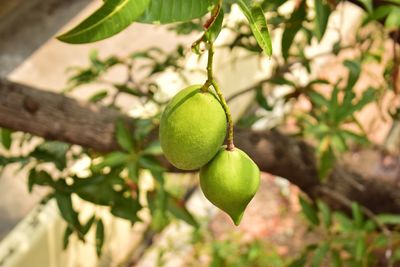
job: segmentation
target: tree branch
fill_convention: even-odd
[[[134,130],[134,120],[114,110],[83,102],[55,93],[36,89],[28,86],[0,80],[0,127],[4,127],[19,131],[27,132],[44,138],[68,142],[103,152],[118,150],[119,148],[114,136],[115,132],[115,122],[120,118],[126,121],[129,126]],[[346,155],[338,162],[324,186],[353,201],[357,201],[375,213],[400,213],[400,189],[398,184],[400,177],[400,156],[383,155],[379,150],[371,149],[358,151]],[[291,183],[295,184],[312,198],[323,197],[318,189],[321,185],[317,172],[314,148],[305,142],[283,134],[276,130],[266,131],[254,131],[247,129],[235,129],[236,145],[247,153],[255,161],[262,171],[288,179]],[[337,203],[330,198],[325,200],[332,206],[340,208]],[[172,171],[176,171],[164,160],[166,167]],[[157,138],[156,131],[150,138]]]

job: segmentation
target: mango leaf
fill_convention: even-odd
[[[329,250],[329,243],[324,243],[321,245],[315,250],[313,258],[312,257],[311,267],[320,267],[322,262]]]
[[[400,28],[400,7],[393,6],[392,10],[387,17],[385,21],[385,27],[391,29],[396,29]]]
[[[361,229],[363,226],[364,221],[363,214],[361,208],[359,204],[355,202],[352,202],[351,209],[352,207],[352,214],[354,222],[354,226],[358,229]]]
[[[306,199],[301,196],[299,196],[299,200],[302,208],[302,212],[308,220],[308,221],[312,223],[313,225],[318,226],[320,222],[315,209],[312,204],[309,203]]]
[[[336,250],[331,250],[331,266],[334,267],[342,267],[342,262],[339,252]]]
[[[139,162],[140,166],[153,172],[162,172],[165,170],[157,160],[152,156],[146,155],[144,155],[139,158]]]
[[[111,177],[103,175],[94,175],[87,178],[80,178],[74,177],[74,183],[72,187],[74,191],[80,198],[98,205],[109,205],[114,202],[114,198],[118,196],[118,193],[113,190]]]
[[[255,5],[251,6],[248,1],[242,0],[238,0],[237,2],[243,13],[248,21],[253,34],[259,45],[267,56],[272,56],[272,47],[271,38],[268,30],[267,23],[264,13],[262,9],[259,5]]]
[[[400,215],[392,214],[380,214],[376,216],[376,218],[380,223],[387,224],[400,224]]]
[[[136,222],[140,220],[137,215],[137,213],[142,207],[137,199],[131,197],[127,198],[123,197],[118,197],[120,198],[117,198],[114,204],[111,208],[111,213],[115,216],[126,219],[132,222],[132,223]]]
[[[365,18],[362,24],[363,26],[367,24],[372,21],[376,21],[384,18],[388,16],[392,10],[393,7],[390,5],[383,5],[373,10],[374,11]]]
[[[70,147],[70,145],[65,143],[54,141],[45,141],[36,147],[29,155],[29,156],[33,157],[42,162],[52,162],[58,168],[56,169],[63,170],[66,166],[66,154]]]
[[[355,103],[351,102],[353,101],[348,102],[345,106],[344,102],[337,116],[337,121],[342,121],[346,119],[347,117],[352,115],[356,112],[360,110],[370,103],[376,99],[377,92],[378,91],[371,87],[366,90],[363,93],[360,99]]]
[[[33,186],[36,185],[34,184],[43,186],[46,185],[50,185],[53,183],[53,179],[52,178],[47,172],[43,171],[38,171],[35,169],[31,169],[31,170],[28,177],[28,188],[29,192],[32,192]]]
[[[9,150],[11,146],[12,140],[11,133],[13,132],[10,130],[5,128],[1,128],[0,131],[0,139],[1,143],[5,149]]]
[[[94,222],[95,222],[96,218],[94,215],[92,216],[91,216],[87,222],[82,226],[82,230],[81,231],[83,235],[86,235],[89,231]]]
[[[67,247],[69,243],[69,239],[73,232],[72,228],[67,225],[67,226],[64,232],[63,241],[63,249],[65,250]]]
[[[254,114],[250,114],[247,116],[241,117],[236,124],[236,126],[243,128],[249,128],[255,123],[264,117]]]
[[[72,202],[71,195],[57,192],[54,195],[55,198],[62,217],[70,226],[71,227],[75,229],[80,230],[80,224],[78,219],[78,215],[76,211],[73,208]]]
[[[329,105],[329,101],[321,94],[315,91],[308,91],[307,94],[309,97],[312,103],[319,107],[327,107]]]
[[[102,252],[102,248],[104,243],[104,235],[105,237],[104,230],[104,225],[102,219],[100,219],[97,221],[96,230],[96,252],[98,257],[100,257]]]
[[[361,261],[363,259],[366,252],[366,241],[364,237],[363,236],[359,236],[356,241],[355,248],[355,253],[354,253],[356,261]]]
[[[269,105],[266,98],[263,93],[262,89],[261,87],[256,90],[256,100],[259,105],[259,106],[268,111],[271,111],[273,108],[273,106]]]
[[[143,150],[142,154],[147,155],[156,155],[154,156],[161,155],[163,152],[159,140],[158,140],[151,143]]]
[[[133,135],[132,136],[122,120],[118,120],[116,124],[116,136],[118,144],[125,150],[129,152],[133,151],[134,150]]]
[[[111,167],[111,168],[120,166],[124,164],[129,161],[130,156],[129,154],[122,152],[120,152],[116,151],[118,152],[113,152],[108,154],[105,156],[103,161],[96,165],[95,165],[92,167],[94,171],[98,171],[106,167]]]
[[[108,91],[104,90],[101,91],[94,94],[89,98],[89,102],[95,103],[99,102],[104,99],[104,98],[108,96]]]
[[[347,130],[341,129],[339,133],[344,139],[348,140],[352,140],[357,143],[364,145],[366,145],[370,143],[366,136],[358,134],[349,130]]]
[[[180,200],[169,195],[168,200],[167,208],[169,212],[175,216],[177,218],[184,221],[190,225],[197,228],[199,225],[192,215],[186,208],[183,202]]]
[[[345,91],[351,90],[353,88],[357,81],[360,75],[361,71],[361,64],[359,61],[355,61],[345,60],[343,64],[348,70],[349,71],[347,83]]]
[[[78,44],[94,42],[110,37],[120,32],[141,16],[149,4],[150,0],[106,0],[101,7],[78,25],[69,31],[57,37],[61,41],[73,44]]]
[[[127,163],[126,166],[128,170],[128,175],[129,179],[137,183],[139,178],[139,169],[138,162],[133,160]]]
[[[282,48],[282,56],[283,56],[286,61],[289,55],[289,51],[294,39],[298,32],[302,27],[302,24],[306,17],[306,2],[307,1],[303,0],[298,8],[294,11],[289,19],[285,25],[285,28],[282,37],[281,50]]]
[[[287,85],[292,87],[296,87],[296,84],[293,82],[281,76],[277,77],[275,77],[268,80],[268,82],[273,84],[280,85]]]
[[[318,173],[320,178],[321,179],[326,179],[328,175],[332,168],[335,161],[335,156],[332,148],[330,144],[328,144],[326,146],[320,150],[319,157]],[[321,143],[329,142],[330,143],[330,139],[331,138],[327,137],[323,139]],[[323,145],[321,146],[325,146],[326,145]]]
[[[335,222],[336,221],[338,221],[340,228],[341,231],[345,232],[349,232],[353,231],[354,227],[352,220],[351,220],[344,214],[339,212],[335,212],[334,215]]]
[[[150,0],[150,3],[142,16],[139,21],[145,23],[160,24],[164,24],[168,23],[188,21],[205,15],[213,4],[213,0]]]
[[[332,222],[332,219],[331,212],[329,208],[325,203],[320,200],[318,200],[317,203],[318,208],[322,218],[323,223],[326,229],[327,229],[331,226]]]
[[[314,3],[316,15],[315,23],[316,23],[314,32],[316,37],[320,42],[325,33],[330,15],[331,14],[331,10],[328,3],[326,1],[322,0],[315,0]]]
[[[209,28],[206,33],[206,35],[207,39],[213,42],[217,39],[218,36],[221,31],[224,17],[224,12],[222,8],[221,8],[218,15],[216,19],[213,23]]]
[[[366,9],[368,13],[371,13],[373,10],[373,5],[372,0],[359,0]]]

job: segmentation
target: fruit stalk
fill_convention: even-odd
[[[216,92],[224,110],[226,114],[228,122],[228,130],[227,147],[226,149],[230,151],[234,150],[233,133],[233,122],[230,110],[224,97],[218,85],[213,76],[213,67],[214,47],[213,42],[209,41],[207,42],[208,48],[208,52],[207,75],[207,80],[203,87],[203,90],[208,90],[209,86],[212,85]]]

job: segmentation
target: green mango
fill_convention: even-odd
[[[239,225],[247,206],[258,190],[260,181],[260,172],[258,167],[246,153],[236,147],[231,151],[226,150],[223,146],[213,159],[207,164],[200,169],[200,180],[201,188],[206,198],[216,206],[227,213],[232,219],[235,225]]]
[[[215,94],[209,91],[205,91],[201,90],[202,85],[193,85],[181,91],[175,96],[171,100],[164,111],[161,118],[159,134],[160,142],[165,156],[171,164],[180,169],[185,170],[193,170],[198,169],[211,160],[215,155],[224,141],[226,135],[227,121],[225,113],[221,104]]]

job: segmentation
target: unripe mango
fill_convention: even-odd
[[[231,151],[226,150],[223,146],[213,159],[207,164],[200,169],[200,180],[201,188],[206,198],[216,206],[227,213],[232,219],[235,225],[239,225],[245,209],[258,190],[260,181],[260,172],[257,166],[246,153],[236,147]]]
[[[164,111],[161,118],[159,136],[162,149],[166,158],[176,167],[183,170],[192,170],[200,168],[212,159],[218,151],[225,138],[227,125],[226,116],[222,106],[215,94],[208,91],[201,90],[202,85],[195,85],[184,89],[174,96]]]

